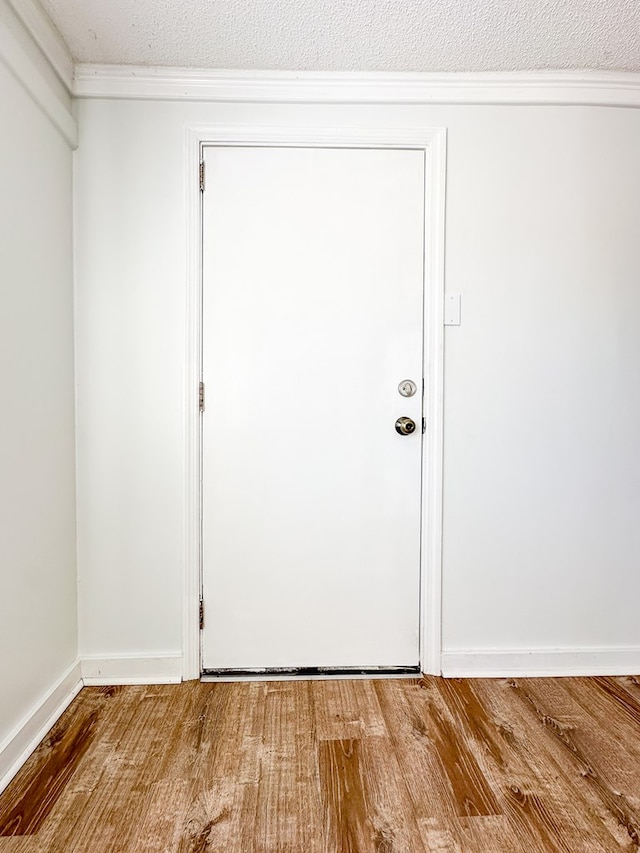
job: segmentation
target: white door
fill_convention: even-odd
[[[282,147],[206,147],[206,187],[203,200],[203,377],[207,391],[203,424],[203,599],[202,661],[204,670],[335,669],[413,668],[419,666],[420,505],[421,494],[424,201],[424,154],[418,150]],[[404,415],[416,424],[415,432],[400,436],[394,425]],[[398,390],[403,379],[414,382],[418,392],[405,398]]]

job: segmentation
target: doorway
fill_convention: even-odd
[[[424,607],[424,596],[439,574],[420,570],[439,548],[439,533],[424,546],[437,508],[437,469],[424,481],[437,442],[439,413],[434,405],[439,351],[429,360],[442,312],[433,276],[441,262],[439,218],[444,163],[440,132],[428,133],[428,144],[384,145],[379,138],[328,144],[328,137],[308,144],[309,131],[295,139],[229,138],[200,146],[206,179],[202,202],[202,327],[205,410],[202,416],[202,594],[205,618],[201,635],[202,671],[216,673],[429,671],[436,643],[425,649],[426,634],[439,638],[439,605]]]

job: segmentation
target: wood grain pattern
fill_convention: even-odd
[[[22,792],[17,789],[12,803],[11,790],[5,796],[6,802],[0,812],[0,836],[16,836],[36,834],[48,817],[72,776],[91,741],[97,718],[95,712],[86,718],[71,721],[67,727],[60,727],[48,737],[43,748],[49,755],[38,769],[37,774],[33,774]]]
[[[640,846],[640,812],[629,796],[625,795],[616,783],[622,781],[625,775],[635,775],[627,760],[621,763],[618,759],[620,752],[615,748],[617,739],[615,729],[610,732],[607,749],[602,749],[600,737],[594,737],[588,726],[580,725],[576,707],[569,704],[574,714],[556,714],[545,693],[551,688],[555,693],[555,685],[550,684],[541,690],[541,686],[534,684],[530,686],[523,682],[510,681],[510,685],[531,708],[537,720],[564,750],[568,760],[580,774],[586,785],[599,799],[603,807],[627,833],[634,847]]]
[[[610,819],[609,813],[602,809],[602,802],[591,790],[568,757],[563,747],[550,732],[546,732],[533,708],[523,701],[510,681],[474,683],[484,706],[502,719],[512,732],[511,744],[531,771],[529,776],[521,771],[511,782],[514,797],[506,797],[511,821],[515,825],[520,824],[520,832],[530,832],[536,840],[534,849],[566,851],[580,850],[589,853],[620,849],[618,828]],[[546,812],[536,808],[532,816],[522,814],[528,804],[522,794],[542,799]],[[541,683],[555,681],[565,695],[564,679],[548,680],[523,680],[523,684],[530,689]],[[592,721],[594,729],[599,729],[601,725],[594,716]],[[585,815],[593,816],[593,820],[585,820]]]
[[[427,677],[413,680],[221,683],[84,689],[0,798],[0,853],[288,853],[599,853],[640,850],[640,679],[632,676],[615,678],[448,680]]]
[[[376,831],[370,817],[364,789],[363,769],[361,758],[361,742],[355,739],[322,741],[319,746],[319,762],[320,782],[325,798],[327,822],[330,828],[329,846],[338,849],[340,845],[345,853],[355,853],[363,849],[374,849]]]
[[[501,814],[494,792],[490,787],[486,776],[481,769],[464,730],[456,726],[434,701],[425,707],[425,716],[430,722],[430,729],[443,770],[449,780],[457,814],[461,817],[470,817]]]
[[[506,703],[492,703],[493,693],[497,687],[494,683],[489,695],[483,695],[482,690],[486,683],[454,680],[438,682],[437,687],[454,717],[456,726],[467,733],[469,740],[477,744],[482,769],[497,795],[501,813],[508,817],[508,824],[512,829],[511,849],[515,849],[525,838],[527,849],[544,851],[555,850],[567,853],[577,850],[585,851],[600,848],[594,845],[591,837],[575,831],[576,822],[580,827],[580,812],[572,806],[576,796],[569,784],[557,785],[557,769],[548,761],[541,761],[538,753],[539,745],[529,737],[530,731],[525,722],[514,717]]]

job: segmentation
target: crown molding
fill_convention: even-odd
[[[237,71],[109,65],[78,64],[75,70],[73,95],[78,98],[99,98],[196,101],[232,101],[286,103],[346,103],[536,105],[572,105],[640,107],[640,73],[552,71],[505,73],[345,73]]]
[[[4,14],[5,10],[12,12],[14,7],[0,1],[0,60],[20,84],[35,103],[72,148],[77,147],[77,126],[71,110],[70,94],[63,89],[52,72],[48,73],[48,66],[37,49],[28,37],[20,20]]]
[[[64,40],[37,0],[6,0],[44,55],[66,89],[70,93],[73,85],[74,71],[74,64],[73,59]]]

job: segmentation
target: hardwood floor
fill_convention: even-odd
[[[287,853],[548,853],[583,853],[640,850],[640,680],[633,677],[500,680],[446,680],[442,679],[224,683],[136,687],[85,688],[0,799],[0,853]]]

